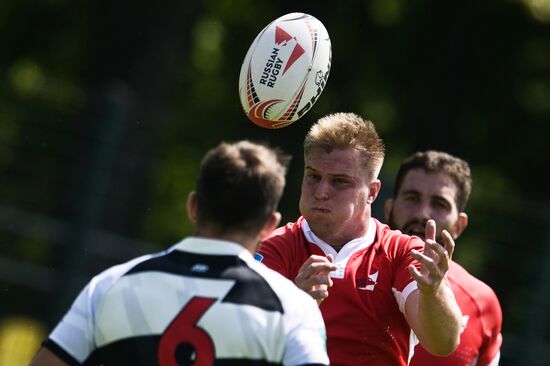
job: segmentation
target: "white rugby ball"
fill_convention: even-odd
[[[246,114],[251,121],[262,127],[271,129],[284,127],[298,120],[310,109],[317,100],[325,87],[329,74],[331,63],[331,42],[327,31],[322,23],[313,16],[302,13],[291,13],[275,19],[261,31],[250,46],[241,68],[239,79],[239,91],[241,103]]]

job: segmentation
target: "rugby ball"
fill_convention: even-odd
[[[327,31],[322,23],[313,16],[302,13],[291,13],[278,18],[265,27],[257,36],[252,43],[244,59],[239,76],[239,88],[240,100],[245,113],[251,121],[259,126],[272,129],[285,127],[301,118],[314,104],[322,93],[328,79],[331,63],[331,42]]]

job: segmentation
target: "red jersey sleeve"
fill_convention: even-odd
[[[407,298],[417,287],[416,281],[411,276],[408,269],[409,265],[413,265],[419,269],[421,265],[411,255],[411,250],[415,249],[420,252],[423,252],[424,244],[422,240],[417,237],[405,235],[398,231],[390,230],[387,225],[381,225],[382,230],[381,235],[383,239],[382,245],[386,248],[387,254],[391,259],[394,277],[393,282],[393,287],[394,295],[399,305],[401,312],[404,312],[404,305]]]
[[[482,310],[483,344],[480,350],[478,364],[480,366],[485,366],[490,365],[493,360],[498,353],[502,344],[502,336],[501,332],[502,324],[502,311],[497,297],[493,290],[487,286],[486,289],[488,293],[484,296],[486,299],[485,306]]]
[[[281,236],[274,233],[274,235],[262,241],[257,257],[263,264],[281,274],[292,281],[294,280],[291,276],[290,269],[288,265],[289,261],[286,259],[288,255],[288,248],[285,244],[284,240]],[[276,232],[282,230],[277,228]]]

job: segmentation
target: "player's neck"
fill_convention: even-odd
[[[215,232],[207,230],[197,230],[192,234],[195,236],[217,240],[229,241],[241,245],[246,249],[253,254],[258,250],[259,242],[259,238],[252,238],[248,236],[237,233],[223,233]]]
[[[349,230],[349,232],[345,235],[338,235],[338,233],[333,233],[335,234],[329,236],[325,238],[327,239],[320,238],[328,244],[338,253],[345,245],[353,240],[366,236],[369,230],[369,224],[366,225],[362,225],[357,227],[353,230]],[[370,219],[366,222],[370,224]]]
[[[339,246],[331,245],[331,246],[337,253],[342,249],[345,244],[343,245],[337,245]]]

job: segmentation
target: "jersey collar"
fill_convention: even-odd
[[[376,234],[376,221],[370,218],[368,229],[366,234],[362,237],[351,240],[343,246],[338,253],[334,248],[314,234],[306,220],[304,219],[301,226],[303,233],[308,241],[318,246],[326,255],[330,254],[334,257],[334,262],[338,267],[337,271],[331,272],[331,277],[336,278],[343,278],[346,265],[352,254],[369,246],[374,242]]]
[[[376,233],[376,224],[374,220],[370,217],[367,233],[362,237],[354,239],[345,244],[340,251],[350,251],[354,252],[361,249],[367,247],[373,243]],[[307,240],[321,248],[326,254],[331,254],[335,255],[337,253],[332,246],[325,242],[321,239],[313,232],[308,223],[306,219],[304,219],[301,227],[304,234]]]
[[[239,257],[242,259],[253,259],[252,254],[245,248],[241,245],[231,241],[191,236],[186,238],[185,238],[170,248],[169,250],[176,250],[198,254],[209,255],[234,255]]]

